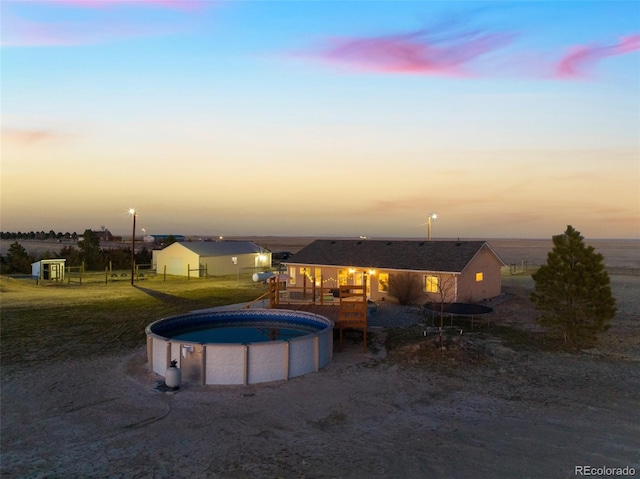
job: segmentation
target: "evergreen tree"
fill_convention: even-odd
[[[85,269],[91,271],[100,270],[104,269],[104,257],[103,252],[100,246],[99,238],[95,236],[91,229],[86,229],[83,235],[83,239],[77,242],[80,250],[80,255],[85,264]]]
[[[60,258],[66,259],[66,266],[72,266],[76,267],[81,265],[82,259],[79,251],[72,246],[68,245],[70,246],[65,246],[60,250],[59,254]]]
[[[135,253],[135,260],[136,264],[148,264],[152,263],[152,252],[147,249],[147,248],[143,246],[141,250],[139,252]]]
[[[29,255],[24,247],[17,242],[10,245],[5,263],[6,273],[22,273],[26,274],[31,273],[31,265],[34,261],[33,257]]]
[[[612,295],[609,276],[604,266],[604,257],[595,251],[592,246],[585,246],[581,233],[569,225],[564,234],[553,237],[554,248],[548,254],[546,264],[540,267],[532,276],[535,282],[535,288],[529,298],[542,314],[538,321],[541,325],[549,328],[552,332],[563,335],[565,343],[574,346],[590,346],[597,340],[597,333],[608,329],[610,320],[614,318],[616,312],[615,299]]]

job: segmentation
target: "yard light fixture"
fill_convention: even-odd
[[[422,226],[427,225],[428,237],[429,242],[431,239],[431,227],[432,221],[435,221],[438,217],[438,215],[434,212],[429,215],[426,223],[423,223],[417,226]]]
[[[135,241],[136,219],[137,213],[135,208],[130,208],[128,213],[132,216],[133,222],[132,236],[131,255],[131,285],[134,285],[135,255]]]
[[[431,239],[431,225],[433,220],[434,222],[437,218],[438,216],[435,212],[430,214],[427,221],[428,237],[428,241],[432,240]]]

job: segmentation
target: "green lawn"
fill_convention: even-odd
[[[3,369],[75,358],[87,358],[132,350],[145,344],[145,327],[151,322],[164,317],[204,308],[251,301],[266,292],[266,286],[252,282],[249,276],[208,279],[194,279],[172,278],[164,282],[161,277],[147,278],[133,286],[129,282],[121,281],[106,284],[86,282],[81,285],[37,284],[33,281],[0,276],[1,309],[0,330],[0,358]]]

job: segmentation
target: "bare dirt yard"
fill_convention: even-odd
[[[451,348],[443,355],[433,345],[418,310],[383,303],[371,319],[371,341],[365,354],[355,331],[342,352],[334,352],[333,362],[318,372],[286,381],[242,387],[184,385],[178,393],[162,393],[156,389],[161,379],[148,371],[144,347],[119,355],[78,360],[54,361],[38,367],[13,367],[2,375],[1,474],[7,478],[276,478],[350,478],[496,477],[574,478],[577,466],[632,468],[640,476],[640,307],[635,293],[640,290],[640,276],[612,277],[620,311],[610,331],[603,335],[600,345],[591,351],[565,352],[540,339],[533,312],[526,298],[531,281],[529,276],[505,277],[504,294],[493,303],[492,323],[464,327],[464,336],[450,336]]]

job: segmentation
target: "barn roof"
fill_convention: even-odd
[[[290,264],[359,267],[396,270],[430,271],[437,272],[462,272],[469,263],[483,248],[487,248],[501,264],[505,264],[485,241],[425,241],[395,240],[391,241],[379,240],[317,240],[292,256],[286,263]]]
[[[184,242],[176,243],[186,248],[203,257],[212,256],[222,256],[257,253],[256,254],[268,253],[268,250],[265,249],[250,241],[223,241],[209,242],[199,241],[197,242]]]

